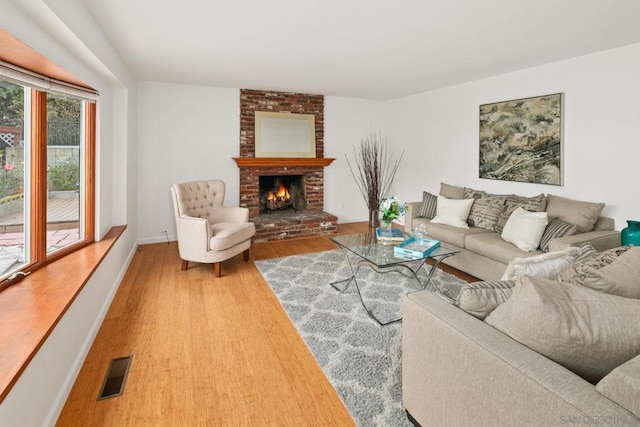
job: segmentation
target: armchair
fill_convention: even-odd
[[[249,211],[245,208],[224,206],[225,186],[223,180],[207,180],[174,184],[171,188],[177,231],[179,253],[182,260],[182,270],[187,270],[189,261],[204,263],[213,263],[214,271],[217,277],[221,277],[221,262],[237,255],[243,252],[245,262],[249,260],[249,251],[252,237],[255,233],[255,225],[248,221]]]

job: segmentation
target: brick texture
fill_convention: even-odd
[[[276,240],[322,234],[335,234],[337,230],[337,217],[323,212],[324,204],[324,167],[311,167],[297,166],[293,167],[240,167],[240,206],[248,208],[250,212],[250,218],[256,225],[256,234],[254,241]],[[316,158],[324,158],[324,96],[298,93],[240,89],[240,157],[255,157],[255,111],[286,112],[315,115],[315,136]],[[305,176],[306,212],[285,212],[274,215],[261,215],[259,211],[259,176],[282,176],[285,175],[300,175]]]

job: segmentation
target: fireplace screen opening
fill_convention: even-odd
[[[294,175],[289,176],[259,176],[260,197],[259,208],[261,213],[270,213],[276,211],[282,211],[291,209],[297,211],[304,210],[306,203],[306,198],[304,192],[304,176]]]

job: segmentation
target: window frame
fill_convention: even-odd
[[[30,103],[29,118],[24,121],[30,124],[30,140],[25,142],[29,147],[29,177],[25,176],[30,188],[27,212],[25,216],[24,232],[29,231],[29,242],[25,244],[29,261],[19,268],[8,273],[0,278],[0,291],[18,282],[27,275],[38,269],[94,242],[95,238],[95,207],[96,133],[96,101],[83,98],[83,115],[84,144],[80,159],[83,168],[80,206],[83,211],[83,221],[79,221],[82,239],[47,254],[47,129],[47,92],[33,87],[26,82],[15,82],[30,90]]]

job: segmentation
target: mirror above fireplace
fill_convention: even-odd
[[[316,157],[315,132],[315,114],[299,114],[284,112],[275,112],[255,111],[255,157],[284,157],[303,158]]]

